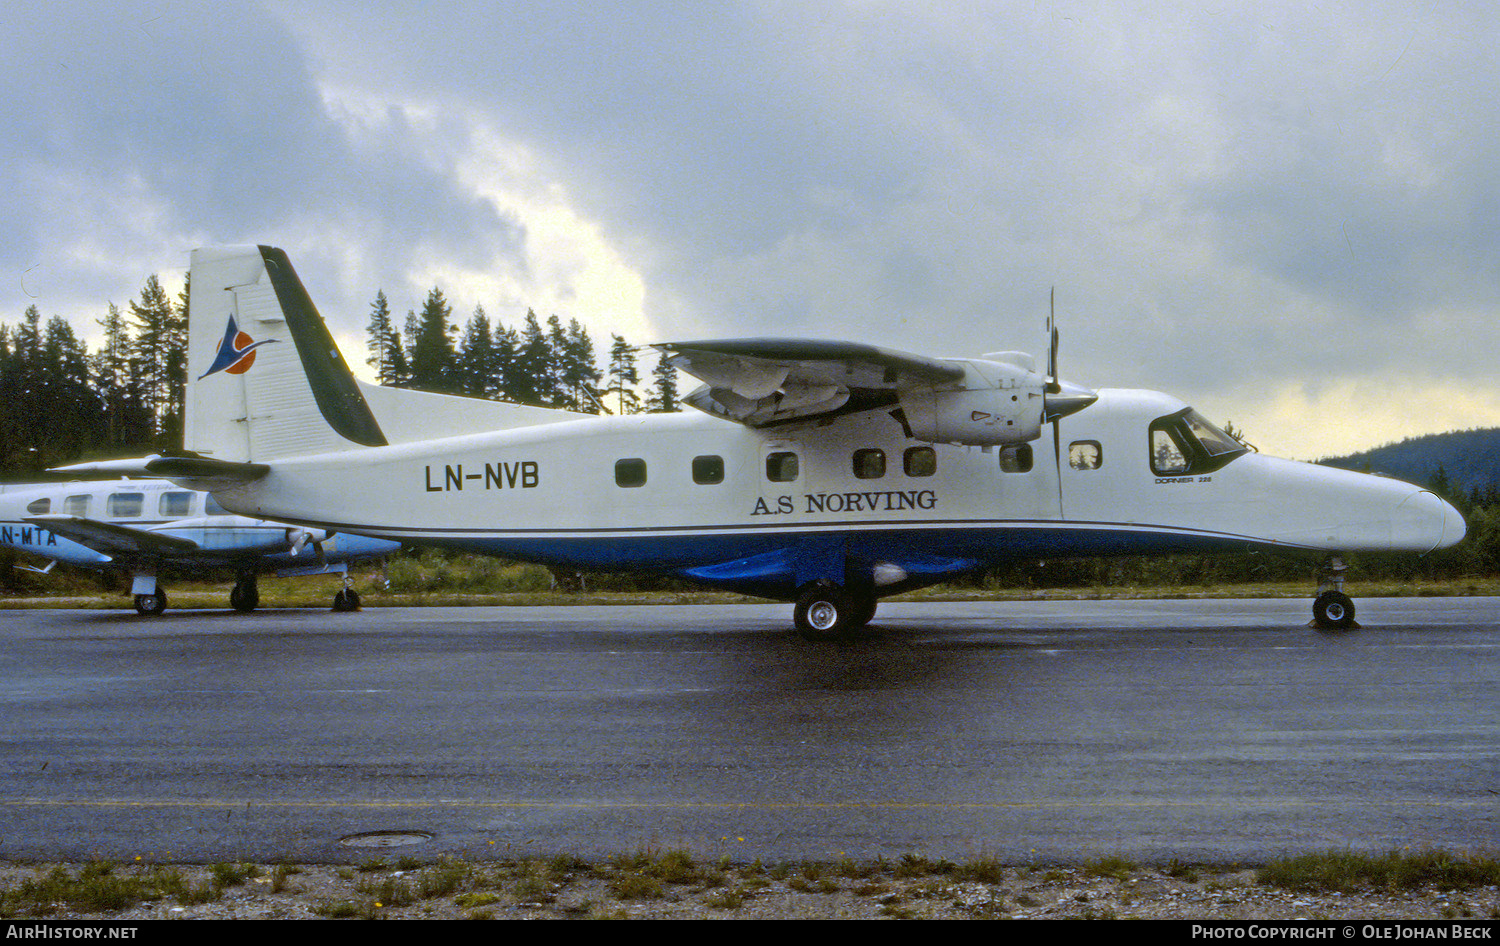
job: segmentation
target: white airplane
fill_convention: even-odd
[[[398,542],[357,535],[336,535],[324,530],[237,516],[220,506],[210,494],[182,488],[164,480],[117,480],[0,487],[0,544],[50,559],[45,568],[17,566],[45,574],[58,562],[99,570],[116,569],[131,573],[135,608],[142,614],[159,614],[166,608],[167,596],[156,580],[160,567],[191,570],[233,569],[238,575],[229,600],[234,609],[249,612],[259,606],[257,575],[272,572],[284,576],[343,573],[346,586],[335,594],[334,610],[356,610],[360,603],[358,593],[348,584],[347,571],[350,562],[389,555],[400,547]]]
[[[881,597],[1017,558],[1274,550],[1312,552],[1329,558],[1314,605],[1315,623],[1330,627],[1355,626],[1339,555],[1353,551],[1428,552],[1456,544],[1467,529],[1458,511],[1429,491],[1394,480],[1259,455],[1168,394],[1142,390],[1088,390],[1057,379],[1055,330],[1045,374],[1027,354],[1006,351],[975,358],[933,358],[843,342],[756,339],[658,344],[676,366],[706,383],[686,398],[696,413],[603,417],[378,387],[354,379],[283,250],[255,246],[197,250],[191,261],[190,383],[183,455],[124,462],[207,490],[240,514],[584,570],[636,570],[677,575],[701,584],[795,603],[794,622],[807,637],[834,636],[867,624]]]

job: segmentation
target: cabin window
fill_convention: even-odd
[[[768,480],[775,482],[788,482],[795,481],[798,476],[798,459],[797,454],[790,452],[777,452],[769,454],[766,458],[766,475]]]
[[[903,467],[905,474],[909,477],[925,477],[934,475],[936,470],[936,451],[931,447],[922,446],[909,448],[903,454]]]
[[[204,505],[205,511],[205,515],[233,515],[220,504],[212,494],[205,494]]]
[[[63,504],[63,514],[83,518],[89,515],[90,502],[91,498],[89,495],[73,495],[65,498]]]
[[[130,518],[142,516],[144,504],[144,494],[135,492],[129,493],[114,493],[107,498],[106,507],[106,515],[110,518]]]
[[[50,498],[42,498],[33,501],[26,507],[29,514],[37,515],[50,513]]]
[[[182,518],[188,516],[191,512],[193,493],[185,491],[172,491],[161,494],[159,499],[158,512],[161,517],[168,518]]]
[[[1102,448],[1099,441],[1074,441],[1069,448],[1069,463],[1072,469],[1082,471],[1099,469],[1102,465]]]
[[[1030,444],[1003,446],[999,454],[999,466],[1002,471],[1008,473],[1026,473],[1031,471],[1033,467],[1033,451]]]
[[[1152,471],[1159,476],[1176,476],[1205,474],[1221,468],[1250,449],[1214,425],[1190,408],[1154,420],[1149,427],[1149,445]]]
[[[724,478],[724,463],[722,457],[715,455],[704,455],[695,457],[692,462],[692,474],[694,483],[702,485],[716,485],[722,483]]]
[[[645,459],[635,458],[619,459],[615,465],[615,480],[618,487],[631,488],[644,486],[647,480],[647,465]]]
[[[883,451],[871,448],[856,450],[853,455],[853,472],[856,477],[862,479],[874,479],[884,477],[885,473],[886,459]]]

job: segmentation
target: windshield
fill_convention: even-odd
[[[1180,476],[1206,473],[1221,468],[1249,449],[1190,408],[1155,420],[1150,424],[1149,439],[1152,470],[1159,476]]]
[[[1201,416],[1194,410],[1190,409],[1183,417],[1192,433],[1209,457],[1216,457],[1228,454],[1240,454],[1247,449],[1245,445],[1234,439]]]

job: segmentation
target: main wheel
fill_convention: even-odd
[[[159,588],[151,593],[134,595],[134,606],[141,615],[158,615],[164,612],[166,605],[166,594]]]
[[[1353,601],[1344,593],[1337,591],[1328,591],[1316,597],[1313,608],[1315,624],[1320,628],[1329,629],[1347,629],[1354,626],[1355,607]]]
[[[811,640],[832,640],[851,626],[853,614],[853,609],[847,595],[841,589],[831,585],[815,585],[804,592],[797,602],[794,612],[794,622],[799,633],[805,638]]]
[[[340,612],[360,610],[360,598],[357,592],[351,588],[345,588],[336,593],[333,603],[333,610]]]

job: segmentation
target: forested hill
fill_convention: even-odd
[[[1425,486],[1440,469],[1453,490],[1460,493],[1485,492],[1500,487],[1500,427],[1421,436],[1348,456],[1318,461],[1326,465],[1354,470],[1382,473]]]

